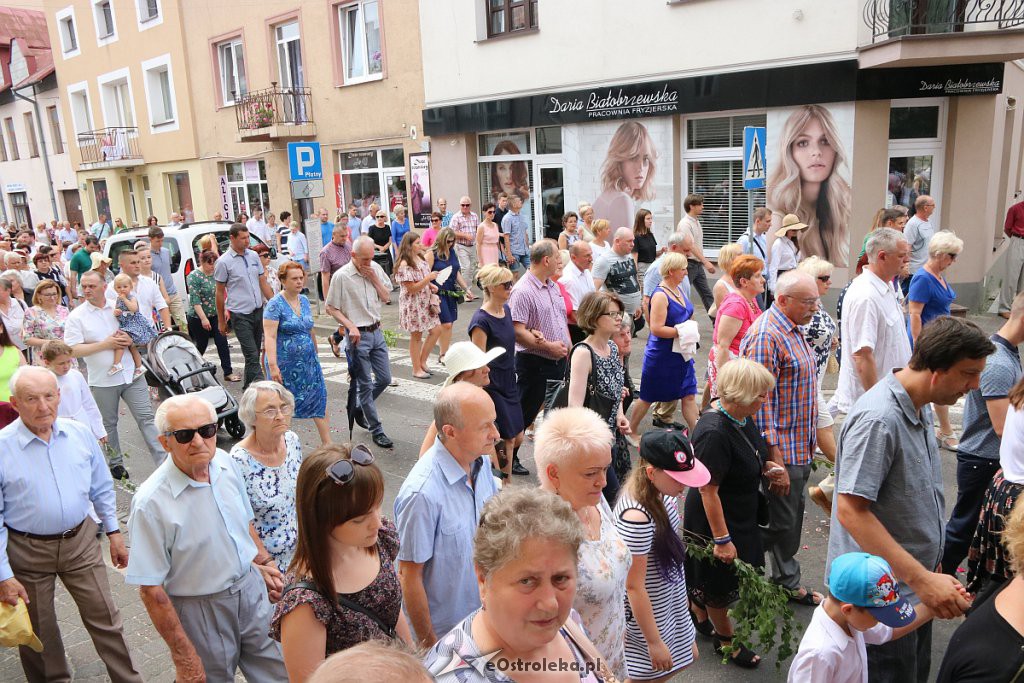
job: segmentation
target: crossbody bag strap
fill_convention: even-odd
[[[381,631],[393,639],[396,637],[395,626],[388,626],[375,612],[339,594],[335,596],[337,603],[348,610],[360,613],[372,620],[378,627]],[[290,591],[299,588],[303,588],[317,593],[323,596],[323,594],[317,586],[311,581],[297,581],[285,587],[282,593],[282,597]]]

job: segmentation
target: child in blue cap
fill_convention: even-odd
[[[815,609],[788,674],[788,683],[868,683],[866,644],[879,645],[899,638],[915,630],[932,619],[931,609],[922,604],[915,607],[899,595],[899,586],[888,563],[880,557],[861,552],[852,552],[837,557],[832,563],[828,584],[829,594],[823,603]]]

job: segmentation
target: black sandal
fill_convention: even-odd
[[[799,595],[800,588],[790,591],[789,601],[798,604],[813,607],[820,605],[824,600],[824,596],[820,593],[808,588],[803,588],[804,595]]]
[[[702,635],[709,638],[714,637],[715,633],[714,627],[709,617],[705,618],[703,621],[699,621],[694,611],[690,608],[689,612],[696,631]]]
[[[728,662],[745,669],[753,669],[758,667],[761,661],[759,655],[743,645],[739,645],[737,653],[731,653],[728,657]],[[717,655],[721,657],[725,657],[724,646],[732,644],[732,637],[726,638],[716,634],[714,637],[714,650]]]

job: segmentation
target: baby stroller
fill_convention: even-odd
[[[159,335],[148,344],[143,363],[156,382],[156,387],[170,396],[195,394],[209,401],[215,408],[219,426],[223,426],[231,437],[241,439],[246,431],[238,416],[238,403],[217,380],[215,366],[205,361],[189,337],[181,332],[166,332]]]

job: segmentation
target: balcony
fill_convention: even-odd
[[[77,134],[76,138],[81,160],[81,170],[88,170],[106,168],[131,167],[144,162],[139,143],[137,127],[109,127]]]
[[[1024,0],[866,0],[863,11],[863,19],[868,31],[870,43],[859,48],[859,61],[861,68],[928,66],[951,64],[1006,62],[1024,57]]]
[[[283,138],[309,138],[316,136],[316,127],[313,121],[311,93],[309,88],[278,88],[275,82],[271,88],[248,93],[237,98],[235,108],[239,141],[266,141]]]

